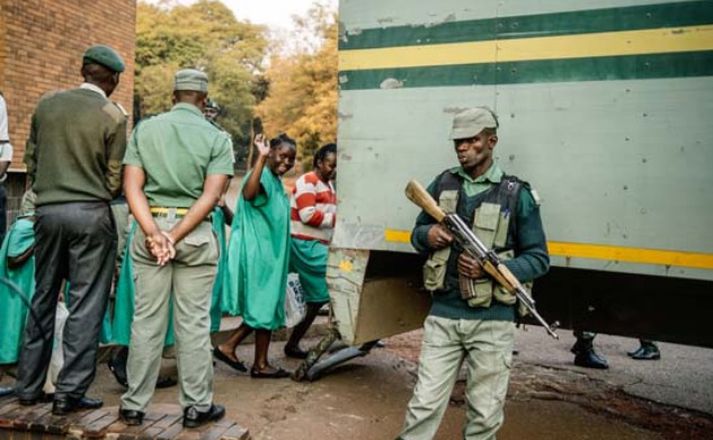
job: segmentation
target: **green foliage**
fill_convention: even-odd
[[[298,29],[295,40],[302,42],[292,53],[274,55],[271,59],[267,75],[269,83],[267,98],[258,105],[256,112],[261,118],[267,135],[271,137],[283,131],[298,141],[298,153],[304,170],[310,169],[314,152],[322,145],[336,140],[337,121],[338,73],[337,48],[337,26],[336,13],[319,4],[315,4],[306,16],[294,18]]]
[[[142,115],[159,113],[170,109],[174,73],[181,68],[197,68],[206,72],[210,79],[209,94],[223,109],[217,121],[234,137],[236,145],[249,144],[250,126],[255,99],[253,95],[253,77],[259,74],[267,45],[263,27],[236,20],[232,12],[221,2],[216,0],[200,0],[190,5],[153,5],[142,2],[138,3],[137,18],[135,93],[140,105]]]

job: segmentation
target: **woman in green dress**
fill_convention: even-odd
[[[290,244],[290,203],[280,178],[295,165],[296,142],[283,134],[270,141],[269,146],[259,134],[255,141],[259,156],[253,170],[246,176],[235,211],[228,251],[228,273],[224,293],[223,310],[233,315],[240,315],[244,321],[225,343],[215,348],[214,353],[216,358],[241,371],[246,371],[245,365],[235,356],[235,347],[255,330],[256,337],[254,362],[250,373],[253,378],[278,378],[290,376],[287,371],[271,366],[268,361],[268,351],[272,331],[284,326],[284,304]]]
[[[5,285],[1,285],[0,294],[0,364],[15,364],[18,358],[28,314],[28,305],[35,291],[34,268],[34,194],[29,190],[24,196],[20,215],[7,232],[0,249],[0,276],[13,283],[22,293],[22,297]]]

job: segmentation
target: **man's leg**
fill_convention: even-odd
[[[210,310],[212,289],[216,271],[218,254],[217,243],[208,222],[203,222],[178,245],[175,268],[173,274],[174,302],[174,326],[176,334],[176,348],[180,390],[180,403],[183,408],[194,407],[197,411],[206,412],[210,410],[213,402],[213,374],[212,353],[210,337]]]
[[[575,355],[574,364],[581,367],[599,369],[607,369],[608,365],[607,361],[603,356],[596,352],[593,345],[593,341],[596,336],[596,333],[578,330],[572,332],[577,339],[570,351]]]
[[[418,370],[418,377],[413,396],[408,405],[404,426],[402,431],[398,438],[403,440],[414,439],[430,439],[434,437],[446,409],[462,361],[465,353],[457,332],[458,320],[429,316],[424,323],[424,331],[422,347]]]
[[[108,204],[99,202],[67,204],[67,216],[72,222],[69,245],[69,314],[64,328],[63,341],[64,364],[58,376],[56,399],[83,397],[93,380],[96,372],[96,358],[102,321],[105,313],[112,278],[116,252],[116,233]]]
[[[169,301],[174,263],[170,262],[165,267],[158,266],[155,259],[146,248],[144,235],[138,227],[132,240],[131,253],[125,258],[132,258],[135,280],[134,315],[131,330],[131,337],[127,364],[128,390],[121,398],[121,409],[144,412],[152,397],[160,370],[162,352],[169,320]]]
[[[467,350],[466,362],[468,374],[466,391],[467,409],[466,413],[467,423],[464,429],[464,438],[468,440],[494,439],[497,431],[503,423],[504,416],[503,411],[512,361],[512,351],[514,339],[514,323],[506,321],[481,321],[462,321],[461,329]]]
[[[31,303],[32,312],[28,314],[25,326],[22,349],[19,357],[16,391],[19,399],[31,401],[41,395],[49,367],[52,349],[56,308],[61,281],[66,274],[68,258],[64,246],[62,219],[56,216],[55,212],[60,205],[38,206],[36,213],[37,218],[34,226],[36,247],[35,248],[35,291]]]
[[[660,352],[658,347],[654,341],[645,339],[639,339],[640,346],[636,351],[626,353],[633,359],[638,360],[656,360],[660,359]]]

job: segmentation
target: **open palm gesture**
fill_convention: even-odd
[[[257,134],[254,140],[254,144],[257,148],[260,155],[261,156],[267,156],[270,150],[269,146],[263,134]]]

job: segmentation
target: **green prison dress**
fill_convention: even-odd
[[[210,313],[211,323],[211,333],[219,331],[222,314],[222,309],[221,305],[227,271],[228,257],[225,233],[225,218],[223,212],[219,207],[215,207],[212,214],[212,228],[217,238],[219,250],[219,256],[214,284],[212,294]]]
[[[284,326],[284,305],[287,273],[290,245],[290,210],[289,201],[280,179],[266,167],[263,171],[260,180],[263,191],[253,201],[245,201],[241,191],[235,212],[229,246],[228,261],[228,277],[223,310],[233,315],[240,315],[247,325],[255,329],[275,330]],[[249,174],[245,177],[244,182],[248,182]]]
[[[292,237],[291,242],[291,251],[289,264],[290,271],[298,273],[300,281],[304,291],[305,302],[318,304],[330,301],[328,286],[326,280],[326,270],[329,250],[329,246],[317,240],[304,240],[296,237]]]
[[[34,256],[30,257],[20,268],[9,268],[7,264],[8,257],[16,257],[22,254],[34,244],[33,221],[21,218],[12,225],[5,236],[0,252],[0,277],[7,279],[16,285],[24,294],[27,300],[31,300],[35,290],[34,285]],[[18,358],[28,313],[27,304],[6,286],[2,286],[0,296],[0,364],[14,364]]]
[[[116,295],[112,328],[112,343],[128,347],[131,335],[131,326],[133,319],[135,286],[133,280],[132,258],[125,258],[120,269],[116,290]],[[212,226],[217,237],[220,250],[216,280],[213,288],[210,313],[211,321],[211,332],[216,332],[220,329],[221,311],[221,300],[227,255],[225,237],[225,219],[221,209],[216,207],[212,214]],[[173,308],[170,304],[168,327],[164,343],[165,346],[172,346],[175,342],[173,327]],[[129,254],[132,238],[137,227],[135,220],[131,225],[125,246],[125,255]]]
[[[20,218],[15,222],[7,233],[0,252],[0,277],[7,278],[17,286],[26,296],[26,300],[31,300],[35,290],[35,281],[34,277],[35,261],[33,254],[20,268],[9,268],[7,264],[8,257],[16,257],[22,254],[34,244],[34,222],[25,218]],[[7,364],[17,362],[28,313],[26,304],[7,288],[3,288],[0,298],[0,364]],[[102,323],[100,335],[100,343],[105,344],[111,342],[111,324],[107,310]],[[69,307],[69,285],[68,282],[65,286],[65,304]]]

